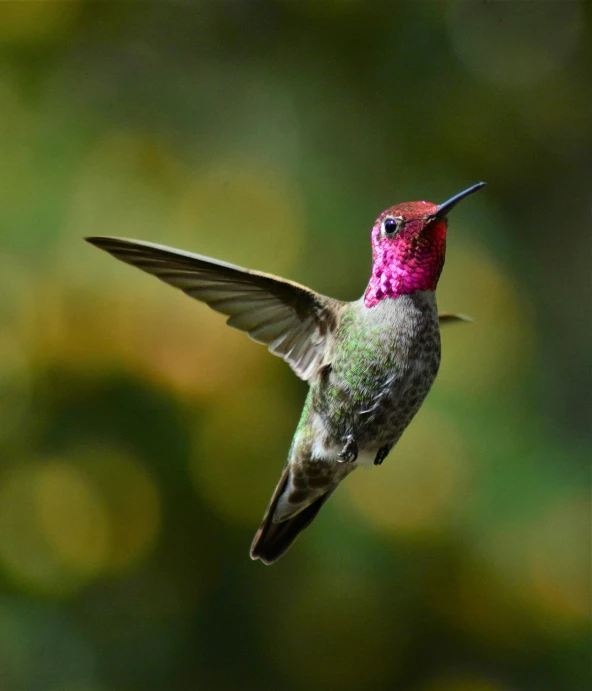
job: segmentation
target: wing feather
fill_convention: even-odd
[[[440,327],[441,326],[448,323],[461,322],[472,322],[472,319],[466,315],[453,313],[441,313],[438,315]]]
[[[213,309],[226,315],[228,325],[245,331],[255,340],[267,345],[270,351],[286,360],[299,377],[306,380],[324,363],[329,338],[336,325],[337,313],[342,303],[316,293],[301,285],[259,272],[250,271],[237,266],[198,255],[147,242],[108,237],[90,237],[87,241],[111,254],[118,259],[136,267],[183,291],[190,296],[207,304]]]

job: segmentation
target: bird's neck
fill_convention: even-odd
[[[385,243],[375,247],[372,274],[364,296],[364,305],[369,308],[388,298],[393,299],[420,291],[435,291],[444,264],[445,242],[444,237],[437,247],[431,244],[423,246],[405,247],[392,246]]]

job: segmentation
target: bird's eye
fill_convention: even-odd
[[[385,234],[390,237],[394,236],[399,229],[399,224],[396,219],[391,218],[387,218],[383,223],[383,229]]]

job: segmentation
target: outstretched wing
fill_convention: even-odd
[[[467,316],[461,314],[449,313],[441,313],[438,315],[440,327],[444,324],[455,322],[472,322],[472,319]]]
[[[118,259],[134,266],[181,290],[229,317],[227,322],[230,326],[246,331],[255,340],[267,345],[270,351],[286,360],[299,377],[307,381],[323,362],[327,345],[328,336],[334,328],[339,301],[320,295],[300,285],[259,272],[252,271],[202,256],[147,242],[109,237],[86,237],[86,241],[108,252]]]

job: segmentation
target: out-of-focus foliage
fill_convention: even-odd
[[[0,3],[0,688],[4,691],[82,691],[296,689],[435,691],[578,691],[589,687],[590,582],[589,406],[592,29],[584,2],[387,2],[383,0],[196,0],[190,3],[73,1]],[[439,289],[440,308],[471,314],[475,324],[445,329],[441,374],[424,407],[383,467],[350,477],[288,556],[270,569],[248,560],[247,548],[284,461],[306,389],[285,365],[243,335],[225,327],[219,315],[81,242],[86,234],[112,234],[156,241],[286,276],[347,300],[361,295],[370,269],[369,230],[379,211],[395,202],[416,199],[443,200],[483,178],[490,186],[458,207],[450,219],[448,258]]]

